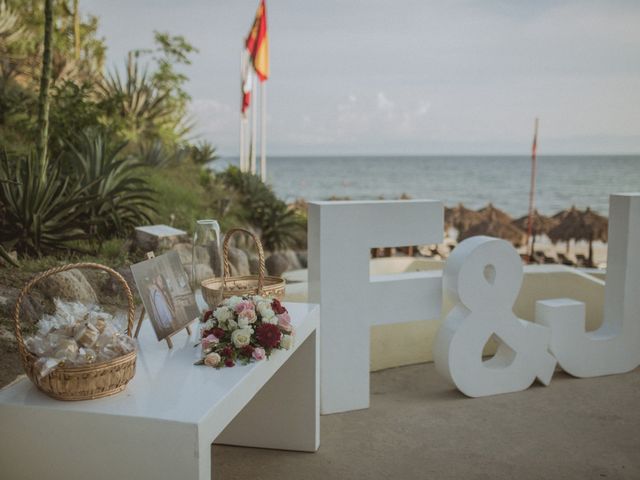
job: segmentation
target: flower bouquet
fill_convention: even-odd
[[[268,358],[274,349],[290,349],[293,342],[293,330],[290,317],[285,307],[276,299],[256,295],[243,297],[233,296],[223,301],[216,309],[205,312],[202,320],[200,345],[202,350],[202,357],[195,365],[205,365],[217,368],[232,367],[238,362],[246,364]]]

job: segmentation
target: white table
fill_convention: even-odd
[[[0,391],[0,477],[9,480],[29,479],[66,480],[90,478],[94,480],[162,479],[203,480],[212,478],[211,443],[314,452],[319,448],[319,406],[318,343],[319,309],[317,305],[288,303],[288,307],[295,330],[295,345],[290,351],[275,351],[269,360],[218,370],[192,364],[199,357],[199,348],[194,348],[195,336],[190,339],[184,331],[174,337],[173,351],[157,341],[149,322],[145,320],[141,333],[136,375],[123,393],[97,400],[76,402],[56,401],[40,393],[27,378]]]

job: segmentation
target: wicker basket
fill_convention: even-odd
[[[136,360],[136,350],[119,357],[106,361],[83,366],[68,367],[61,365],[46,376],[41,378],[34,372],[34,364],[38,357],[28,351],[25,345],[21,330],[20,321],[23,301],[37,282],[45,278],[58,273],[78,268],[89,268],[102,270],[107,272],[119,282],[125,292],[128,302],[128,321],[127,334],[131,337],[135,311],[135,307],[131,291],[125,279],[118,273],[112,269],[102,265],[93,263],[77,263],[54,268],[37,275],[26,284],[19,295],[15,306],[14,315],[15,332],[20,355],[27,375],[40,391],[56,399],[70,401],[95,399],[115,394],[123,390],[135,374]]]
[[[221,303],[223,299],[235,296],[242,296],[258,294],[283,299],[285,292],[285,281],[282,277],[266,276],[266,271],[264,253],[260,240],[250,231],[240,228],[232,228],[225,236],[223,244],[223,258],[224,268],[223,277],[210,278],[201,282],[203,297],[210,307],[214,308]],[[232,234],[242,232],[250,235],[256,244],[259,260],[259,268],[258,275],[240,276],[231,276],[229,260],[229,242]]]

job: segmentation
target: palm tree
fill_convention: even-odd
[[[53,0],[45,0],[44,36],[43,40],[44,44],[42,66],[42,70],[38,103],[38,126],[39,136],[37,146],[38,155],[41,166],[40,173],[43,177],[46,175],[49,110],[50,99],[49,98],[49,87],[51,75],[52,63],[52,47],[53,25]]]

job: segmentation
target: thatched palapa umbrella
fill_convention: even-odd
[[[493,221],[498,221],[502,223],[510,223],[514,220],[505,212],[495,207],[492,203],[488,203],[486,206],[478,210],[477,213],[481,215],[483,219],[489,219]]]
[[[474,210],[466,208],[461,202],[457,206],[450,208],[445,206],[444,222],[445,220],[445,228],[452,227],[461,232],[467,229],[473,225],[482,221],[480,214]]]
[[[458,242],[473,236],[484,235],[505,239],[509,241],[517,247],[523,245],[525,240],[525,232],[520,229],[512,223],[512,219],[505,213],[490,204],[479,211],[482,215],[482,220],[464,231],[462,231],[458,237]]]
[[[591,267],[593,264],[593,241],[599,240],[605,242],[608,240],[608,219],[594,212],[589,207],[584,211],[580,211],[574,206],[570,209],[553,216],[559,219],[558,224],[547,233],[553,242],[561,241],[580,240],[585,240],[589,242],[589,249],[588,262]]]
[[[537,209],[533,211],[532,220],[532,239],[529,257],[533,256],[535,243],[537,235],[546,234],[557,224],[558,220],[541,214],[540,214]],[[515,220],[513,224],[524,231],[528,231],[529,221],[529,215],[526,215]]]

